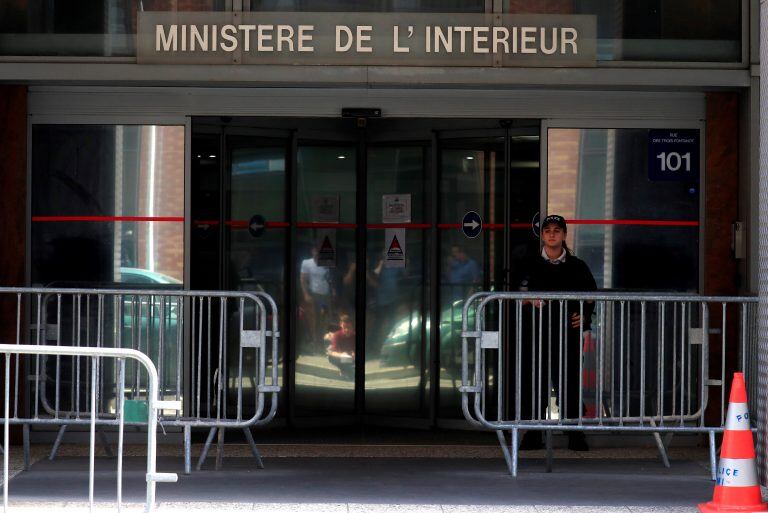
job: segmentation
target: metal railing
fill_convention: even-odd
[[[146,376],[148,411],[146,490],[145,511],[150,512],[154,509],[156,482],[177,482],[176,473],[157,473],[156,468],[156,444],[158,416],[161,410],[175,410],[181,407],[179,401],[159,400],[158,373],[152,361],[144,354],[133,349],[76,347],[51,347],[30,345],[0,344],[0,353],[5,354],[4,376],[3,501],[4,511],[8,511],[10,438],[9,433],[11,424],[46,424],[48,419],[19,417],[17,411],[11,416],[12,395],[14,404],[19,395],[19,381],[11,378],[13,372],[17,377],[21,356],[36,357],[42,356],[71,357],[79,361],[85,358],[90,360],[90,365],[85,364],[96,379],[91,380],[85,396],[87,423],[90,427],[89,460],[89,503],[92,511],[94,506],[96,428],[98,421],[98,403],[101,390],[97,386],[98,378],[104,371],[104,361],[110,359],[115,360],[118,376],[114,389],[116,401],[115,421],[118,428],[117,477],[116,499],[118,511],[122,509],[123,446],[125,419],[125,395],[131,391],[126,384],[126,362],[131,360]],[[12,371],[11,359],[15,360]]]
[[[182,411],[161,412],[158,422],[161,427],[175,426],[183,429],[185,473],[191,472],[191,432],[193,428],[208,428],[209,434],[197,467],[203,464],[213,439],[218,431],[217,469],[222,465],[224,429],[242,429],[260,468],[263,464],[249,428],[266,424],[274,418],[278,404],[279,322],[276,303],[269,295],[259,292],[184,291],[180,290],[55,288],[0,288],[0,306],[16,308],[16,343],[28,341],[35,346],[63,347],[130,348],[146,354],[157,366],[159,397],[182,402]],[[68,426],[88,423],[88,406],[82,398],[82,384],[87,386],[94,380],[91,371],[76,359],[41,355],[35,357],[27,374],[29,378],[26,404],[20,404],[18,396],[13,399],[14,417],[23,409],[28,409],[29,417],[60,428],[49,459],[54,458]],[[126,419],[127,425],[147,425],[145,404],[147,390],[136,365],[129,365],[125,379],[130,392],[127,402],[131,413]],[[114,367],[99,375],[98,389],[102,391],[97,407],[97,425],[117,425],[113,385],[118,375]],[[25,425],[25,453],[28,454],[29,432]],[[24,330],[26,317],[30,331]]]
[[[754,349],[756,342],[756,298],[677,295],[601,293],[500,293],[482,292],[470,296],[464,304],[462,320],[462,410],[467,420],[476,427],[496,431],[511,475],[517,475],[519,429],[546,432],[547,468],[552,469],[551,431],[574,431],[645,432],[653,435],[664,465],[669,466],[666,449],[673,433],[706,433],[709,437],[710,460],[714,479],[716,464],[715,434],[723,430],[728,367],[743,371],[753,393],[755,389]],[[718,368],[713,368],[711,354],[720,358]],[[511,443],[507,442],[504,431],[510,431]]]

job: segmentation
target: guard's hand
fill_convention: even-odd
[[[575,313],[571,315],[571,326],[574,328],[579,328],[581,325],[581,318],[579,314]]]

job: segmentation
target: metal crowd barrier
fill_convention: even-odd
[[[193,428],[206,428],[210,431],[196,468],[203,464],[214,438],[218,432],[216,468],[221,468],[225,429],[242,429],[260,469],[263,465],[250,429],[270,422],[275,415],[278,403],[279,322],[276,304],[268,294],[257,292],[235,292],[132,289],[0,288],[0,303],[12,301],[16,309],[16,343],[23,343],[26,337],[35,346],[115,348],[130,348],[146,354],[157,367],[159,397],[182,402],[181,411],[161,412],[158,423],[161,428],[173,426],[183,429],[185,473],[191,472],[191,432]],[[34,358],[28,376],[27,401],[21,403],[18,396],[14,397],[14,418],[24,409],[39,424],[57,425],[59,430],[49,458],[54,458],[68,426],[89,423],[89,406],[83,399],[82,385],[89,386],[94,380],[92,372],[77,359],[41,355]],[[127,401],[126,425],[147,426],[147,388],[137,365],[129,364],[125,383],[130,391]],[[97,386],[100,392],[95,421],[101,426],[115,424],[115,367],[99,374]],[[25,455],[28,462],[29,428],[28,422],[24,428]],[[29,333],[23,331],[25,317],[29,324]],[[100,433],[108,451],[105,434]]]
[[[10,438],[9,429],[10,424],[48,424],[48,419],[20,416],[15,408],[13,417],[11,411],[12,395],[14,406],[19,396],[19,387],[18,374],[22,356],[38,358],[42,356],[70,357],[82,363],[96,379],[91,379],[89,387],[83,389],[84,413],[88,417],[84,420],[90,427],[89,462],[89,501],[92,512],[94,505],[94,496],[96,427],[98,422],[98,405],[103,391],[97,385],[105,370],[107,361],[112,361],[118,377],[112,390],[115,400],[115,418],[109,422],[118,427],[117,466],[116,470],[117,482],[116,499],[118,512],[122,510],[123,443],[124,435],[126,395],[132,393],[126,382],[126,362],[132,362],[145,381],[148,412],[146,490],[145,511],[150,512],[154,509],[156,482],[177,482],[176,473],[157,473],[156,468],[156,444],[158,416],[162,410],[175,410],[181,407],[179,402],[159,399],[159,383],[158,372],[150,359],[144,354],[133,349],[77,347],[52,347],[30,345],[0,344],[0,353],[5,354],[4,376],[3,493],[4,511],[8,511]]]
[[[480,292],[469,297],[462,308],[462,410],[467,420],[476,427],[496,431],[510,474],[517,476],[519,429],[545,431],[548,471],[552,466],[551,432],[555,431],[610,432],[645,432],[653,435],[664,466],[669,466],[667,447],[674,433],[708,433],[713,480],[716,469],[715,434],[723,431],[726,407],[727,366],[743,371],[754,398],[757,375],[755,365],[757,298],[680,295],[593,293]],[[592,329],[585,333],[583,322],[578,328],[568,329],[569,315],[578,314],[582,317],[593,308]],[[709,357],[715,353],[721,362],[715,370]],[[505,431],[509,431],[511,440],[508,444]]]

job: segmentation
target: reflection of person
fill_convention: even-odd
[[[404,295],[408,292],[407,285],[403,280],[406,274],[404,268],[386,266],[386,256],[382,255],[375,266],[367,277],[371,301],[368,308],[370,319],[367,325],[369,329],[366,344],[366,354],[374,357],[378,356],[388,334],[401,319],[395,312],[397,307],[405,301]]]
[[[302,261],[300,269],[300,283],[304,301],[311,344],[318,346],[320,342],[321,327],[325,322],[332,292],[329,269],[317,265],[318,249],[313,247],[311,257]]]
[[[479,264],[467,254],[463,248],[458,245],[453,245],[450,250],[451,254],[448,266],[448,283],[453,284],[451,296],[453,300],[462,299],[474,292],[476,287],[480,285],[482,277],[482,270]]]
[[[324,338],[328,345],[326,349],[326,353],[330,362],[334,365],[339,368],[341,375],[346,378],[354,379],[354,363],[356,344],[356,336],[350,315],[346,314],[342,314],[339,318],[339,322],[340,326],[338,330],[326,334]]]
[[[580,315],[579,301],[568,301],[565,314],[566,330],[560,331],[560,304],[557,300],[550,303],[536,301],[533,306],[541,309],[543,330],[541,348],[534,351],[540,354],[539,367],[541,371],[539,378],[540,403],[531,397],[539,392],[524,389],[522,393],[521,417],[534,419],[545,418],[545,411],[549,404],[549,391],[553,386],[558,396],[560,354],[566,355],[565,365],[562,371],[567,380],[562,391],[564,404],[559,405],[561,418],[578,418],[582,406],[579,400],[580,327],[586,332],[591,329],[591,317],[594,310],[594,302],[583,302],[583,320]],[[540,256],[532,258],[526,277],[521,284],[521,290],[549,292],[584,292],[597,290],[595,280],[587,264],[572,253],[566,245],[567,225],[565,219],[558,215],[549,215],[542,222],[541,237],[543,245]],[[535,361],[533,343],[524,344],[522,348],[522,384],[531,386]],[[529,432],[523,437],[521,449],[533,449],[542,447],[541,431]],[[584,434],[576,431],[568,431],[570,450],[588,450]],[[546,366],[540,363],[550,361],[551,386]],[[563,350],[559,347],[561,331],[563,337]],[[551,353],[548,347],[551,339]],[[531,337],[523,338],[530,341]]]

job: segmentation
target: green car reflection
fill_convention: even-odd
[[[417,365],[420,360],[420,351],[422,344],[421,312],[416,310],[407,317],[398,319],[384,340],[381,349],[381,366],[386,367]],[[441,367],[451,372],[459,370],[461,365],[461,340],[463,300],[457,300],[441,311],[439,329],[439,340]],[[468,322],[472,323],[474,318],[474,310],[470,310]],[[426,320],[426,331],[430,331],[430,320]]]
[[[164,396],[175,397],[177,389],[177,381],[179,369],[179,353],[177,349],[179,302],[177,297],[143,296],[123,296],[121,336],[121,347],[139,349],[149,356],[158,368],[161,389]],[[160,289],[162,290],[180,288],[182,284],[180,280],[158,272],[146,269],[129,267],[120,267],[120,280],[121,284],[137,288]],[[161,350],[160,339],[161,325],[163,342]]]

